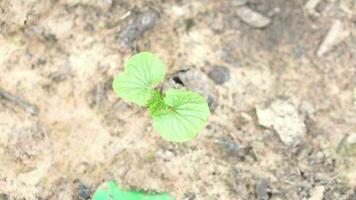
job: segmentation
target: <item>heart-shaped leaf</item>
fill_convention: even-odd
[[[117,185],[115,181],[110,181],[106,183],[101,187],[100,188],[99,187],[93,196],[93,200],[173,200],[173,197],[165,193],[159,194],[148,194],[143,192],[135,191],[127,191],[120,189]]]
[[[166,108],[156,112],[152,115],[153,119],[153,126],[158,133],[165,139],[169,141],[176,142],[185,142],[195,138],[199,131],[203,129],[207,122],[208,117],[210,113],[209,108],[203,97],[193,92],[183,90],[175,89],[168,89],[163,100],[166,105]]]
[[[129,58],[125,63],[124,68],[125,71],[114,78],[113,84],[113,88],[116,94],[120,97],[128,101],[134,102],[141,106],[145,106],[148,102],[151,97],[153,90],[153,86],[163,80],[165,72],[164,71],[164,65],[162,61],[157,57],[153,54],[148,52],[141,52]]]

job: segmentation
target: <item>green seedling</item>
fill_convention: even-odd
[[[205,127],[210,112],[207,104],[203,97],[196,93],[180,89],[169,88],[164,94],[153,88],[164,79],[165,72],[163,62],[153,54],[148,52],[141,52],[129,58],[124,65],[124,72],[120,73],[114,78],[113,85],[114,92],[123,99],[137,104],[148,109],[148,111],[153,120],[153,128],[166,140],[174,142],[185,142],[191,140],[196,137],[199,132]]]
[[[165,193],[157,194],[148,194],[143,192],[137,191],[125,191],[118,187],[115,181],[110,181],[106,183],[102,186],[103,187],[98,188],[94,194],[92,200],[173,200],[173,197]]]

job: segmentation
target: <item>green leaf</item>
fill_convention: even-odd
[[[160,92],[156,91],[155,90],[152,94],[151,99],[148,101],[147,106],[149,114],[153,117],[159,115],[161,111],[165,111],[167,109],[168,105],[165,103],[163,98]]]
[[[126,191],[119,188],[115,182],[116,181],[110,181],[106,183],[105,183],[104,187],[98,188],[96,192],[94,193],[93,198],[92,200],[173,200],[173,197],[165,193],[159,194],[148,194],[143,192],[133,191]]]
[[[175,89],[168,89],[164,98],[164,101],[167,106],[165,109],[153,116],[153,126],[156,131],[160,133],[161,137],[169,141],[176,142],[185,142],[191,140],[196,137],[199,132],[203,129],[207,122],[208,117],[210,113],[209,108],[203,97],[193,92],[183,90]]]
[[[151,97],[153,90],[154,85],[158,84],[159,82],[163,80],[165,72],[164,71],[164,65],[162,61],[157,57],[153,54],[148,52],[143,52],[135,55],[129,58],[125,63],[124,68],[124,72],[118,75],[114,78],[113,85],[114,92],[120,97],[128,101],[134,102],[141,106],[145,106],[148,102]]]

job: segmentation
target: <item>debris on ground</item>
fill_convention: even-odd
[[[184,87],[188,89],[198,93],[204,97],[207,101],[210,109],[213,103],[213,102],[216,97],[212,84],[209,78],[206,74],[199,70],[195,69],[189,69],[185,70],[181,70],[177,72],[173,75],[165,82],[163,86],[163,90],[167,90],[166,89],[171,87],[176,88],[182,88]]]
[[[321,185],[317,186],[315,186],[312,190],[310,194],[310,197],[306,200],[323,200],[324,195],[325,187]]]
[[[245,112],[241,112],[240,115],[240,122],[243,124],[247,124],[253,121],[253,119],[249,114]]]
[[[312,16],[318,16],[320,15],[316,10],[316,6],[317,8],[318,4],[322,2],[324,0],[308,0],[305,5],[304,7],[307,13]]]
[[[270,190],[269,185],[269,181],[265,179],[261,179],[263,180],[258,181],[256,185],[256,195],[258,200],[266,200],[270,199],[270,194],[269,196],[270,191],[268,190]]]
[[[350,30],[344,25],[342,21],[338,20],[335,20],[324,39],[319,47],[317,51],[317,56],[320,57],[324,55],[324,54],[328,52],[334,47],[344,41],[350,34]]]
[[[77,199],[84,200],[88,200],[90,197],[90,195],[92,192],[89,187],[81,182],[80,181],[77,195]]]
[[[128,24],[128,25],[124,27],[122,31],[120,31],[119,36],[119,40],[120,44],[127,47],[132,45],[133,42],[140,37],[146,32],[151,29],[156,25],[159,18],[159,14],[155,10],[151,9],[148,10],[143,12],[138,13]]]
[[[267,26],[271,23],[271,19],[265,16],[258,12],[253,10],[246,6],[241,6],[237,8],[236,13],[239,18],[244,22],[248,24],[253,27],[258,28],[263,28]]]
[[[260,106],[256,106],[256,111],[258,119],[259,124],[263,126],[268,128],[272,128],[276,131],[280,138],[282,142],[288,145],[294,144],[298,142],[298,140],[303,138],[306,132],[306,128],[304,122],[304,118],[299,114],[296,106],[288,101],[278,99],[273,101],[270,105],[264,108]]]
[[[208,76],[213,80],[215,84],[220,85],[221,85],[229,80],[230,80],[230,72],[228,68],[224,66],[216,65],[215,66],[214,65],[210,71],[209,70]]]
[[[38,110],[37,106],[34,105],[22,99],[7,92],[1,89],[0,90],[0,98],[2,98],[16,105],[17,105],[23,109],[27,112],[32,115],[36,115],[38,114]]]

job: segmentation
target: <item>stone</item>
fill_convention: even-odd
[[[278,99],[273,101],[270,105],[264,108],[261,106],[256,106],[256,112],[258,119],[259,124],[265,127],[274,129],[277,133],[283,143],[289,146],[290,145],[298,143],[301,138],[303,138],[306,133],[306,128],[304,122],[304,117],[299,114],[297,107],[292,103],[285,100]]]
[[[159,16],[158,12],[152,9],[147,10],[147,11],[139,13],[129,22],[127,26],[122,29],[119,34],[119,38],[118,38],[121,45],[126,46],[131,46],[134,41],[140,37],[146,32],[154,27],[157,23]]]
[[[264,179],[260,180],[256,185],[256,195],[258,200],[266,200],[270,199],[269,192],[269,184],[268,180]]]
[[[321,3],[322,0],[308,0],[305,5],[304,7],[307,13],[312,16],[319,16],[320,14],[316,11],[316,7],[317,7],[319,3]]]
[[[339,20],[335,20],[324,39],[319,47],[317,51],[317,56],[320,57],[324,55],[324,54],[328,52],[334,47],[344,41],[350,34],[350,30]]]
[[[246,124],[252,122],[253,120],[253,119],[248,113],[242,112],[240,114],[240,121],[242,124]]]
[[[216,65],[217,66],[213,66],[213,68],[209,71],[208,76],[213,80],[215,84],[220,85],[221,85],[230,80],[230,72],[228,68],[224,66]]]
[[[82,183],[79,184],[79,188],[78,195],[79,199],[86,200],[90,198],[90,192],[91,194],[90,188]]]
[[[239,18],[244,22],[248,24],[253,27],[258,28],[263,28],[267,26],[271,23],[271,19],[253,10],[246,6],[241,6],[237,8],[236,13]]]
[[[210,108],[212,110],[215,108],[214,99],[216,99],[217,94],[215,92],[212,84],[209,78],[206,74],[201,71],[197,69],[186,69],[184,70],[180,70],[175,73],[164,82],[163,87],[163,91],[165,91],[169,88],[175,88],[179,89],[181,88],[185,88],[194,92],[196,92],[204,97],[205,100],[207,101]]]
[[[310,194],[310,197],[306,200],[322,200],[324,196],[325,187],[320,185],[319,186],[315,186],[312,190]]]

